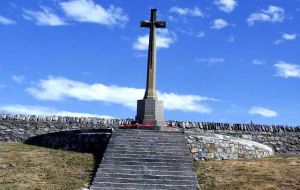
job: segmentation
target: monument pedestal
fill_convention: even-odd
[[[150,123],[154,126],[164,126],[165,124],[165,122],[163,116],[163,102],[156,99],[145,99],[141,100],[138,100],[137,103],[137,110],[136,121],[140,123]]]

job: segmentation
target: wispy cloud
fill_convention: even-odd
[[[11,25],[16,24],[16,21],[13,20],[0,15],[0,24],[7,25]]]
[[[228,22],[223,19],[217,19],[213,21],[213,25],[209,28],[216,29],[221,29],[227,27],[229,25]]]
[[[249,110],[249,114],[254,115],[260,115],[264,117],[270,118],[272,117],[276,117],[278,115],[276,111],[266,108],[262,107],[253,107]]]
[[[68,1],[59,3],[61,7],[67,16],[72,19],[79,22],[85,22],[94,23],[111,26],[112,25],[124,26],[127,22],[129,19],[127,15],[124,12],[122,8],[111,5],[110,7],[106,9],[99,4],[97,4],[92,0],[72,0]]]
[[[197,32],[195,31],[191,28],[185,28],[187,29],[180,28],[175,29],[178,31],[176,32],[180,32],[179,33],[191,36],[198,38],[202,38],[206,36],[204,35],[206,35],[204,31],[199,31]]]
[[[37,25],[46,26],[57,26],[66,25],[67,23],[61,18],[53,12],[50,8],[46,7],[41,7],[41,10],[35,11],[27,9],[22,10],[24,11],[23,17],[28,20],[35,22]]]
[[[224,63],[225,61],[225,59],[223,58],[211,57],[209,58],[198,58],[197,57],[196,62],[203,63],[205,63],[209,65],[213,65],[221,63]]]
[[[256,24],[254,23],[256,22],[270,22],[275,23],[282,22],[285,18],[285,14],[284,16],[285,11],[283,8],[276,6],[274,6],[270,5],[267,10],[263,9],[258,12],[250,14],[250,15],[247,20],[249,26]]]
[[[281,38],[275,41],[274,44],[277,44],[275,45],[282,43],[286,41],[291,41],[296,40],[297,34],[295,33],[285,33],[283,34],[282,34]]]
[[[55,110],[57,109],[53,108],[41,106],[25,105],[14,104],[12,105],[0,105],[0,111],[5,113],[16,114],[34,115],[47,116],[63,116],[82,117],[90,117],[109,118],[113,118],[112,116],[102,115],[93,114],[87,113],[74,112]]]
[[[177,38],[175,33],[174,32],[170,32],[166,29],[161,29],[163,30],[158,30],[156,41],[156,45],[158,49],[163,48],[169,48],[171,44],[175,43],[176,39]],[[133,49],[138,50],[146,50],[148,49],[149,41],[149,34],[143,36],[139,36],[135,42],[133,44]]]
[[[74,98],[78,100],[85,101],[98,101],[117,104],[133,109],[137,108],[136,107],[136,101],[143,98],[144,93],[144,89],[133,88],[125,87],[121,87],[113,85],[108,86],[100,83],[94,84],[89,84],[85,83],[58,77],[49,77],[48,79],[39,81],[36,87],[32,87],[27,89],[30,94],[37,99],[42,100],[46,100],[61,101],[67,98]],[[188,111],[202,113],[211,113],[212,109],[205,103],[211,101],[219,101],[213,98],[210,98],[197,95],[181,95],[174,93],[167,93],[158,91],[158,98],[164,101],[164,105],[165,109],[170,110],[175,110]]]
[[[24,81],[25,77],[21,75],[13,75],[12,78],[13,82],[14,80],[15,82],[20,84]]]
[[[260,65],[265,64],[265,61],[257,59],[255,59],[251,62],[256,65]]]
[[[205,32],[201,31],[197,32],[199,33],[196,33],[195,37],[197,38],[201,38],[205,37]]]
[[[219,9],[225,12],[230,12],[234,10],[237,5],[237,1],[235,0],[217,0],[214,2],[218,7]]]
[[[278,61],[274,66],[276,69],[276,76],[278,76],[286,78],[300,78],[300,66],[295,64],[288,63],[284,61]]]
[[[197,7],[191,8],[184,8],[175,6],[170,9],[170,12],[178,14],[182,16],[186,16],[199,17],[203,17],[204,15],[202,11]]]

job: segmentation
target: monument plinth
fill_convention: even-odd
[[[150,123],[156,126],[164,126],[165,124],[163,113],[163,102],[158,100],[156,93],[156,28],[166,28],[166,23],[162,21],[157,21],[156,18],[157,9],[151,9],[151,16],[149,21],[141,21],[141,27],[150,28],[149,41],[148,57],[147,72],[147,76],[146,89],[145,94],[143,99],[137,101],[137,110],[136,121],[140,123]]]

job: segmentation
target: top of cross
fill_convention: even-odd
[[[156,18],[157,9],[151,9],[151,16],[150,21],[142,21],[141,23],[141,27],[152,28],[150,27],[161,28],[165,28],[166,26],[166,22],[162,21],[157,21]]]

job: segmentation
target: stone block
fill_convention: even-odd
[[[166,124],[164,120],[163,113],[163,102],[156,99],[145,99],[141,100],[138,100],[137,103],[137,110],[136,121],[143,123],[150,123],[157,126],[163,126]]]

